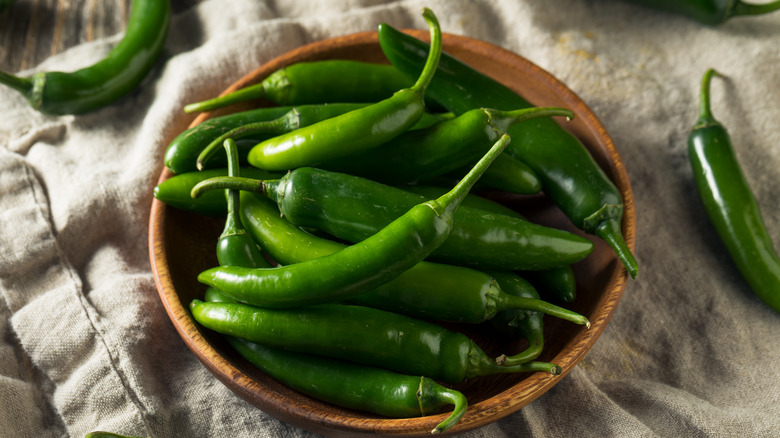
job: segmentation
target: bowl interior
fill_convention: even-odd
[[[155,199],[150,220],[150,256],[161,301],[185,343],[218,379],[250,403],[284,421],[318,433],[347,436],[382,433],[388,435],[425,436],[447,413],[422,418],[391,419],[340,408],[315,400],[289,389],[262,373],[238,355],[217,335],[196,325],[188,310],[190,300],[203,297],[205,287],[195,280],[199,272],[216,265],[215,245],[224,221],[170,208]],[[614,311],[626,285],[627,275],[610,248],[603,241],[587,236],[596,244],[593,253],[574,267],[578,287],[576,301],[567,307],[587,316],[593,325],[589,329],[549,317],[545,318],[545,348],[539,359],[559,364],[564,369],[561,376],[536,373],[481,377],[455,386],[469,398],[469,411],[450,432],[460,432],[481,426],[515,412],[538,397],[562,379],[585,354],[602,332]],[[625,205],[623,231],[630,249],[635,248],[635,214],[630,184],[618,153],[603,126],[582,100],[554,77],[522,57],[493,45],[466,37],[444,34],[443,39],[444,51],[507,85],[537,106],[561,106],[573,110],[575,119],[562,125],[579,138],[621,191]],[[253,71],[227,89],[225,93],[258,82],[275,70],[295,62],[328,59],[349,59],[386,63],[373,31],[316,42],[284,54]],[[494,192],[487,195],[519,211],[536,222],[584,235],[544,196],[514,196]],[[526,341],[499,338],[485,324],[473,326],[451,325],[447,327],[468,334],[490,355],[521,351]],[[193,125],[212,117],[270,103],[255,101],[199,115]],[[420,39],[427,39],[427,31],[408,31]],[[173,175],[165,168],[159,182]]]

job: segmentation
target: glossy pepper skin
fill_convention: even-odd
[[[351,102],[374,103],[390,97],[398,90],[413,86],[413,81],[389,65],[376,64],[349,60],[324,60],[320,61],[295,63],[276,71],[259,83],[235,91],[227,95],[192,104],[186,105],[184,110],[189,113],[216,109],[244,101],[264,98],[278,105],[294,105]]]
[[[507,309],[532,309],[579,324],[589,324],[583,316],[539,300],[515,299],[504,293],[493,277],[483,272],[454,265],[420,262],[396,278],[374,289],[351,299],[350,303],[376,308],[428,320],[478,324],[490,319],[498,312]],[[281,217],[274,203],[255,194],[244,192],[241,197],[241,218],[256,241],[277,261],[284,264],[298,263],[334,253],[344,248],[343,244],[315,236],[291,224]],[[473,199],[466,197],[464,204]]]
[[[206,328],[270,347],[352,361],[363,365],[384,368],[398,373],[426,376],[438,381],[454,384],[481,375],[535,371],[559,373],[559,368],[550,364],[533,362],[512,366],[500,366],[465,335],[445,329],[439,325],[368,307],[337,304],[325,304],[292,309],[265,309],[244,304],[224,303],[209,303],[194,299],[189,306],[195,320]]]
[[[538,117],[560,116],[570,118],[574,117],[570,110],[555,108],[532,108],[516,111],[503,111],[481,108],[466,112],[455,118],[443,121],[425,129],[406,132],[379,147],[355,154],[348,157],[323,163],[319,167],[329,170],[365,177],[383,183],[395,185],[424,181],[474,164],[512,125]],[[518,193],[524,194],[537,193],[540,189],[540,183],[532,171],[523,176],[528,182],[527,187]],[[500,163],[504,155],[493,164]]]
[[[427,87],[434,74],[441,52],[441,34],[438,21],[430,9],[424,8],[423,15],[430,29],[432,45],[421,73],[415,83],[409,88],[401,89],[391,97],[361,109],[278,136],[260,143],[251,150],[248,156],[249,163],[254,166],[269,170],[286,170],[304,166],[309,166],[376,147],[396,137],[409,129],[421,118],[425,108],[424,95]]]
[[[312,105],[302,105],[294,107],[288,112],[277,119],[269,121],[262,121],[246,124],[232,129],[212,140],[199,154],[196,164],[201,171],[212,156],[216,153],[226,139],[230,138],[234,139],[250,136],[259,136],[272,137],[291,132],[340,115],[365,107],[367,104],[339,103],[332,104]]]
[[[715,70],[708,70],[702,78],[699,117],[688,139],[688,149],[695,182],[709,218],[740,272],[756,295],[775,311],[780,312],[780,261],[762,217],[758,203],[747,182],[734,152],[730,137],[726,129],[710,113],[709,92],[710,82]]]
[[[45,72],[37,73],[29,78],[20,78],[0,71],[0,83],[10,86],[24,95],[33,108],[43,113],[51,115],[83,114],[105,106],[124,96],[136,88],[151,69],[162,51],[167,35],[170,18],[170,5],[168,0],[133,0],[124,38],[109,53],[105,58],[92,65],[73,72]]]
[[[270,268],[271,264],[264,257],[255,241],[242,224],[240,217],[240,193],[236,190],[226,190],[225,195],[227,202],[227,212],[224,228],[217,242],[216,252],[218,263],[222,266],[240,266],[250,268]],[[237,148],[235,143],[232,139],[228,139],[223,143],[228,159],[228,176],[240,176]]]
[[[278,107],[265,107],[226,115],[209,119],[193,127],[187,129],[175,137],[167,147],[163,161],[170,171],[176,174],[197,171],[197,158],[204,148],[219,136],[237,127],[260,121],[270,121],[283,116],[291,110],[293,106],[282,106]],[[222,155],[215,155],[209,162],[209,168],[226,167],[226,158]],[[243,154],[244,158],[257,141],[253,141]]]
[[[358,304],[381,308],[414,317],[441,321],[478,323],[486,320],[495,312],[495,308],[488,310],[487,299],[500,293],[493,278],[483,272],[453,265],[433,263],[423,261],[392,280],[355,298]],[[315,236],[290,223],[281,216],[278,209],[272,201],[255,193],[241,192],[241,219],[254,238],[274,260],[282,264],[294,264],[336,253],[345,248],[345,244]],[[431,294],[442,295],[442,290],[459,299],[448,299],[445,306],[437,306],[429,300],[420,301],[419,297]],[[395,307],[381,306],[382,302],[372,305],[368,303],[373,295],[395,297]]]
[[[461,392],[440,385],[429,378],[399,374],[381,368],[364,366],[344,361],[267,347],[236,337],[226,336],[227,340],[239,354],[268,375],[289,387],[314,398],[339,406],[391,417],[408,418],[435,414],[446,405],[454,405],[453,412],[433,429],[431,433],[438,433],[450,429],[466,413],[467,401]],[[212,288],[206,292],[206,302],[234,302],[228,297]]]
[[[181,210],[193,212],[206,216],[223,218],[227,213],[227,200],[223,193],[216,191],[208,192],[197,198],[191,198],[191,192],[195,185],[207,179],[222,176],[228,176],[228,168],[217,168],[200,171],[188,172],[174,175],[157,185],[153,191],[154,197],[167,205]],[[252,167],[243,167],[240,174],[244,177],[261,179],[278,178],[283,176],[277,173],[273,173]]]
[[[313,168],[297,168],[278,180],[262,181],[223,179],[226,188],[232,184],[244,183],[242,189],[264,193],[278,204],[282,215],[295,225],[314,228],[353,243],[369,238],[421,201],[419,196],[400,189],[355,176]],[[464,206],[456,212],[452,230],[444,243],[431,253],[430,260],[472,267],[508,270],[538,270],[568,265],[584,258],[592,251],[593,243],[573,233],[536,224],[516,218],[472,209]]]
[[[740,16],[765,14],[780,9],[780,0],[762,4],[748,3],[738,0],[626,0],[632,3],[638,4],[682,15],[707,25],[719,25],[734,17]]]
[[[271,135],[288,133],[307,126],[365,107],[367,104],[348,104],[332,103],[334,104],[310,105],[303,105],[295,107],[278,119],[270,121],[262,121],[251,123],[234,128],[211,141],[201,152],[197,159],[196,165],[201,170],[207,166],[219,145],[228,138],[261,137],[267,137]],[[411,132],[437,124],[441,121],[451,117],[447,114],[431,114],[424,111],[417,122],[410,128]]]
[[[453,217],[461,202],[490,164],[505,148],[510,139],[504,135],[450,192],[434,200],[416,204],[405,213],[369,238],[348,247],[334,254],[291,265],[268,269],[254,269],[230,266],[213,268],[199,274],[198,280],[242,302],[265,307],[287,308],[345,300],[375,288],[397,277],[421,261],[446,240],[452,227]],[[209,187],[208,180],[193,189],[193,196],[198,196],[199,187]],[[211,184],[210,188],[225,188]]]
[[[523,279],[530,281],[534,288],[544,294],[546,299],[551,298],[562,303],[572,303],[576,297],[576,280],[571,264],[548,269],[525,271],[521,273]],[[527,220],[520,214],[514,210],[491,200],[476,195],[472,195],[464,200],[463,207],[476,209],[491,213],[517,218],[521,220]],[[442,187],[427,185],[409,185],[401,187],[405,190],[429,198],[439,196],[447,190]]]
[[[175,174],[216,167],[225,167],[224,154],[214,154],[212,150],[208,155],[203,155],[206,148],[219,149],[228,135],[239,143],[245,139],[251,139],[251,144],[247,147],[239,147],[239,155],[244,163],[249,152],[259,141],[315,123],[366,106],[363,104],[322,104],[260,108],[231,114],[210,119],[184,131],[171,141],[167,148],[164,160],[167,167]]]
[[[602,238],[612,247],[630,275],[635,278],[638,267],[633,255],[624,240],[620,224],[623,214],[623,201],[619,191],[576,137],[564,130],[551,119],[539,118],[517,124],[508,130],[513,140],[506,152],[531,167],[542,183],[542,189],[579,229]],[[502,110],[512,110],[531,107],[530,103],[509,88],[446,54],[442,54],[436,74],[428,89],[429,95],[451,112],[460,114],[475,108],[484,107]],[[428,44],[397,30],[386,24],[381,24],[378,30],[380,46],[387,57],[395,67],[408,75],[413,75],[421,69],[420,55],[426,52]]]
[[[435,414],[446,405],[454,405],[453,413],[435,427],[433,433],[446,431],[456,424],[466,411],[468,401],[460,391],[447,388],[426,377],[399,374],[376,367],[363,366],[343,361],[269,348],[230,336],[227,341],[245,358],[272,377],[298,391],[324,401],[340,406],[390,417],[408,418]]]
[[[535,173],[527,165],[505,153],[500,159],[493,163],[481,180],[479,186],[501,190],[517,194],[535,194],[541,192],[541,183]],[[463,172],[463,168],[442,176],[456,180]],[[435,181],[435,178],[429,181]]]

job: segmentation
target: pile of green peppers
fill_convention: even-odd
[[[170,206],[226,220],[216,245],[217,265],[198,275],[204,286],[203,298],[190,303],[191,316],[203,327],[224,335],[237,352],[268,375],[304,394],[343,407],[393,417],[427,416],[453,405],[452,411],[432,432],[448,431],[466,413],[468,402],[452,385],[491,374],[527,372],[562,373],[558,365],[537,360],[544,349],[544,315],[589,327],[588,318],[563,307],[576,299],[576,283],[571,266],[591,254],[594,243],[580,235],[531,222],[511,209],[476,194],[483,188],[521,194],[547,193],[581,229],[606,239],[630,273],[636,276],[637,266],[620,233],[622,197],[580,142],[549,119],[554,116],[572,118],[571,110],[559,108],[534,108],[496,82],[441,52],[441,32],[434,13],[423,11],[431,33],[429,45],[382,24],[379,40],[391,66],[334,59],[294,64],[281,69],[256,86],[185,107],[187,111],[209,110],[252,99],[276,104],[211,119],[181,133],[168,146],[164,163],[175,175],[155,187],[154,197]],[[526,348],[492,357],[451,324],[489,324],[501,335],[528,340]],[[540,138],[547,142],[548,153],[532,152]]]

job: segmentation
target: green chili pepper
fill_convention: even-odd
[[[219,168],[200,171],[188,172],[175,175],[155,186],[153,194],[156,199],[172,207],[212,217],[225,217],[227,210],[227,203],[225,195],[218,191],[208,192],[197,198],[192,198],[190,194],[194,186],[204,180],[219,176],[228,176],[228,168]],[[251,167],[243,167],[240,174],[245,177],[261,179],[278,178],[282,176],[278,174]]]
[[[265,181],[230,178],[214,178],[203,182],[194,188],[194,192],[209,188],[233,188],[264,193],[277,203],[282,214],[295,225],[317,229],[347,241],[355,243],[370,237],[420,201],[420,197],[400,189],[363,178],[314,168],[297,168],[278,180]],[[431,260],[486,269],[517,270],[537,270],[568,265],[584,258],[592,251],[593,243],[575,234],[503,215],[492,215],[462,206],[456,213],[452,231],[446,241],[431,254]]]
[[[483,108],[466,112],[455,118],[438,123],[426,129],[412,131],[402,134],[379,147],[367,150],[353,155],[324,163],[318,167],[326,169],[365,177],[388,184],[404,184],[426,180],[474,164],[491,145],[514,124],[539,117],[561,116],[569,118],[573,118],[573,112],[558,108],[531,108],[514,111],[501,111]],[[539,180],[532,174],[535,183],[521,192],[527,194],[539,192]]]
[[[762,217],[758,203],[747,182],[734,152],[728,132],[711,114],[709,92],[711,78],[716,72],[710,68],[702,78],[699,118],[688,139],[688,148],[695,181],[709,218],[740,272],[754,292],[775,311],[780,312],[780,261]]]
[[[337,104],[311,105],[303,105],[292,108],[290,112],[277,119],[270,121],[261,121],[250,123],[234,128],[211,141],[200,153],[196,162],[198,168],[202,170],[209,161],[212,155],[226,138],[242,138],[248,136],[257,136],[286,133],[345,113],[356,109],[363,108],[366,104]],[[419,120],[409,129],[412,131],[431,126],[441,121],[451,118],[450,114],[437,115],[424,112]]]
[[[622,235],[620,222],[623,214],[623,202],[619,191],[576,137],[564,130],[551,119],[539,118],[514,125],[508,132],[514,140],[506,152],[531,167],[542,182],[542,189],[572,221],[574,225],[588,233],[594,234],[605,240],[613,249],[631,276],[636,277],[638,266]],[[428,94],[450,111],[458,115],[475,108],[484,107],[508,110],[532,107],[532,105],[512,90],[450,56],[443,53],[435,76],[428,89]],[[408,75],[412,75],[420,71],[420,54],[427,50],[428,45],[385,24],[381,24],[378,29],[380,46],[387,57],[395,67]]]
[[[462,206],[472,209],[481,210],[484,212],[514,217],[523,220],[528,220],[513,209],[509,207],[482,196],[473,191],[463,200]],[[434,198],[446,193],[449,189],[444,186],[429,184],[411,184],[398,186],[398,188],[414,194],[426,199]]]
[[[491,320],[491,325],[500,333],[513,338],[521,338],[527,340],[528,346],[524,351],[512,356],[502,355],[496,359],[499,364],[508,366],[527,362],[535,359],[541,354],[544,345],[543,326],[543,314],[539,312],[528,310],[517,309],[498,312]],[[510,272],[491,272],[501,288],[511,295],[533,299],[539,299],[539,294],[531,284],[522,278]]]
[[[379,368],[362,366],[350,362],[270,348],[232,336],[225,337],[239,354],[268,375],[295,390],[317,399],[339,406],[386,416],[406,418],[436,414],[442,407],[453,404],[453,413],[433,429],[432,433],[444,432],[456,424],[466,411],[467,401],[461,392],[440,385],[429,378],[403,375]],[[206,293],[206,302],[236,302],[215,289],[209,288]]]
[[[267,374],[298,391],[313,397],[339,406],[391,417],[406,418],[436,414],[443,406],[454,405],[453,413],[433,429],[431,433],[440,433],[453,427],[467,411],[467,398],[459,391],[445,387],[426,377],[404,375],[374,367],[369,367],[331,359],[269,348],[234,337],[228,337],[228,342],[244,357]]]
[[[509,141],[509,136],[503,136],[453,190],[435,200],[417,204],[396,220],[369,238],[331,255],[288,266],[266,269],[254,269],[238,267],[216,267],[203,272],[198,276],[198,280],[223,292],[240,301],[264,307],[292,307],[345,300],[375,288],[398,276],[425,258],[447,238],[452,227],[454,212],[473,185],[498,154],[502,152]],[[193,196],[197,196],[197,186],[193,191]]]
[[[168,146],[165,156],[165,164],[173,173],[183,173],[205,168],[225,166],[224,155],[218,154],[209,159],[200,156],[206,148],[213,144],[212,148],[221,147],[227,132],[233,133],[229,136],[235,140],[245,136],[253,138],[251,145],[246,148],[239,148],[241,160],[245,162],[249,151],[260,141],[360,108],[366,104],[325,104],[323,105],[309,105],[261,108],[223,116],[207,120],[179,134]],[[262,135],[251,137],[252,132],[240,132],[240,128],[246,126],[256,126],[262,122],[262,129],[258,128],[257,133]]]
[[[293,131],[262,142],[250,151],[248,158],[250,165],[269,170],[284,170],[311,165],[352,154],[378,146],[405,132],[421,118],[425,108],[424,96],[425,91],[435,72],[441,52],[441,34],[438,21],[432,11],[425,7],[423,15],[430,29],[432,44],[424,68],[414,85],[396,92],[392,97],[358,110]]]
[[[120,42],[105,58],[93,65],[73,72],[39,72],[28,78],[22,78],[0,71],[0,82],[18,91],[24,95],[33,108],[43,113],[53,115],[80,114],[95,110],[108,104],[127,94],[137,87],[151,69],[161,52],[166,39],[170,18],[170,5],[168,0],[134,0],[124,37]]]
[[[529,271],[523,271],[522,276],[531,282],[535,288],[563,303],[572,303],[576,296],[576,279],[571,265],[566,265],[554,268]],[[523,220],[527,220],[516,211],[503,205],[478,196],[468,196],[462,204],[462,208],[472,208],[488,212],[517,218]],[[429,199],[445,193],[447,189],[441,187],[426,185],[409,185],[402,188],[408,191],[423,196]]]
[[[529,166],[507,154],[503,154],[498,161],[494,162],[485,174],[480,180],[479,186],[482,187],[496,189],[517,194],[535,194],[541,192],[541,183],[538,177],[535,173]],[[459,169],[442,176],[452,178],[456,181],[459,175],[463,174],[463,169]],[[432,182],[436,178],[428,180]]]
[[[441,321],[477,324],[490,319],[498,312],[507,309],[531,309],[578,324],[590,325],[586,317],[540,300],[515,299],[504,293],[491,276],[483,272],[459,266],[426,262],[420,262],[396,278],[376,288],[350,300],[351,303],[382,309],[418,318]],[[315,236],[291,224],[281,217],[278,210],[271,201],[251,193],[243,193],[241,197],[241,217],[249,232],[277,262],[284,264],[298,263],[338,252],[346,245]]]
[[[522,272],[522,276],[528,281],[547,298],[550,297],[559,302],[564,303],[571,303],[575,301],[577,287],[574,272],[570,265],[546,270],[528,271]]]
[[[734,17],[741,16],[765,14],[780,9],[780,0],[762,4],[748,3],[738,0],[627,0],[633,3],[683,15],[707,25],[716,25],[721,24]]]
[[[217,109],[236,103],[249,100],[264,98],[278,105],[295,105],[340,102],[355,102],[374,103],[388,98],[398,90],[410,87],[413,82],[391,66],[350,60],[325,60],[312,62],[301,62],[289,65],[273,73],[259,83],[240,89],[229,94],[204,101],[186,105],[183,110],[188,113]]]
[[[435,324],[393,313],[361,306],[337,304],[324,304],[291,309],[266,309],[243,304],[225,303],[209,303],[194,299],[189,306],[194,319],[203,326],[219,333],[237,337],[269,347],[351,361],[363,365],[383,368],[399,373],[424,376],[450,384],[460,383],[466,379],[493,374],[538,371],[560,374],[559,366],[541,362],[531,362],[510,366],[499,365],[468,337]]]
[[[227,214],[223,231],[218,240],[216,252],[218,261],[221,266],[238,266],[250,268],[270,268],[271,264],[264,257],[254,240],[244,227],[240,218],[240,193],[236,190],[226,190],[225,196],[227,201]],[[231,138],[224,141],[224,146],[228,156],[228,172],[229,176],[239,177],[238,155],[235,143]]]

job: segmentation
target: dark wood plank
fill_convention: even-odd
[[[16,0],[0,13],[0,71],[16,72],[34,67],[50,56],[82,43],[110,36],[124,31],[132,0]]]

